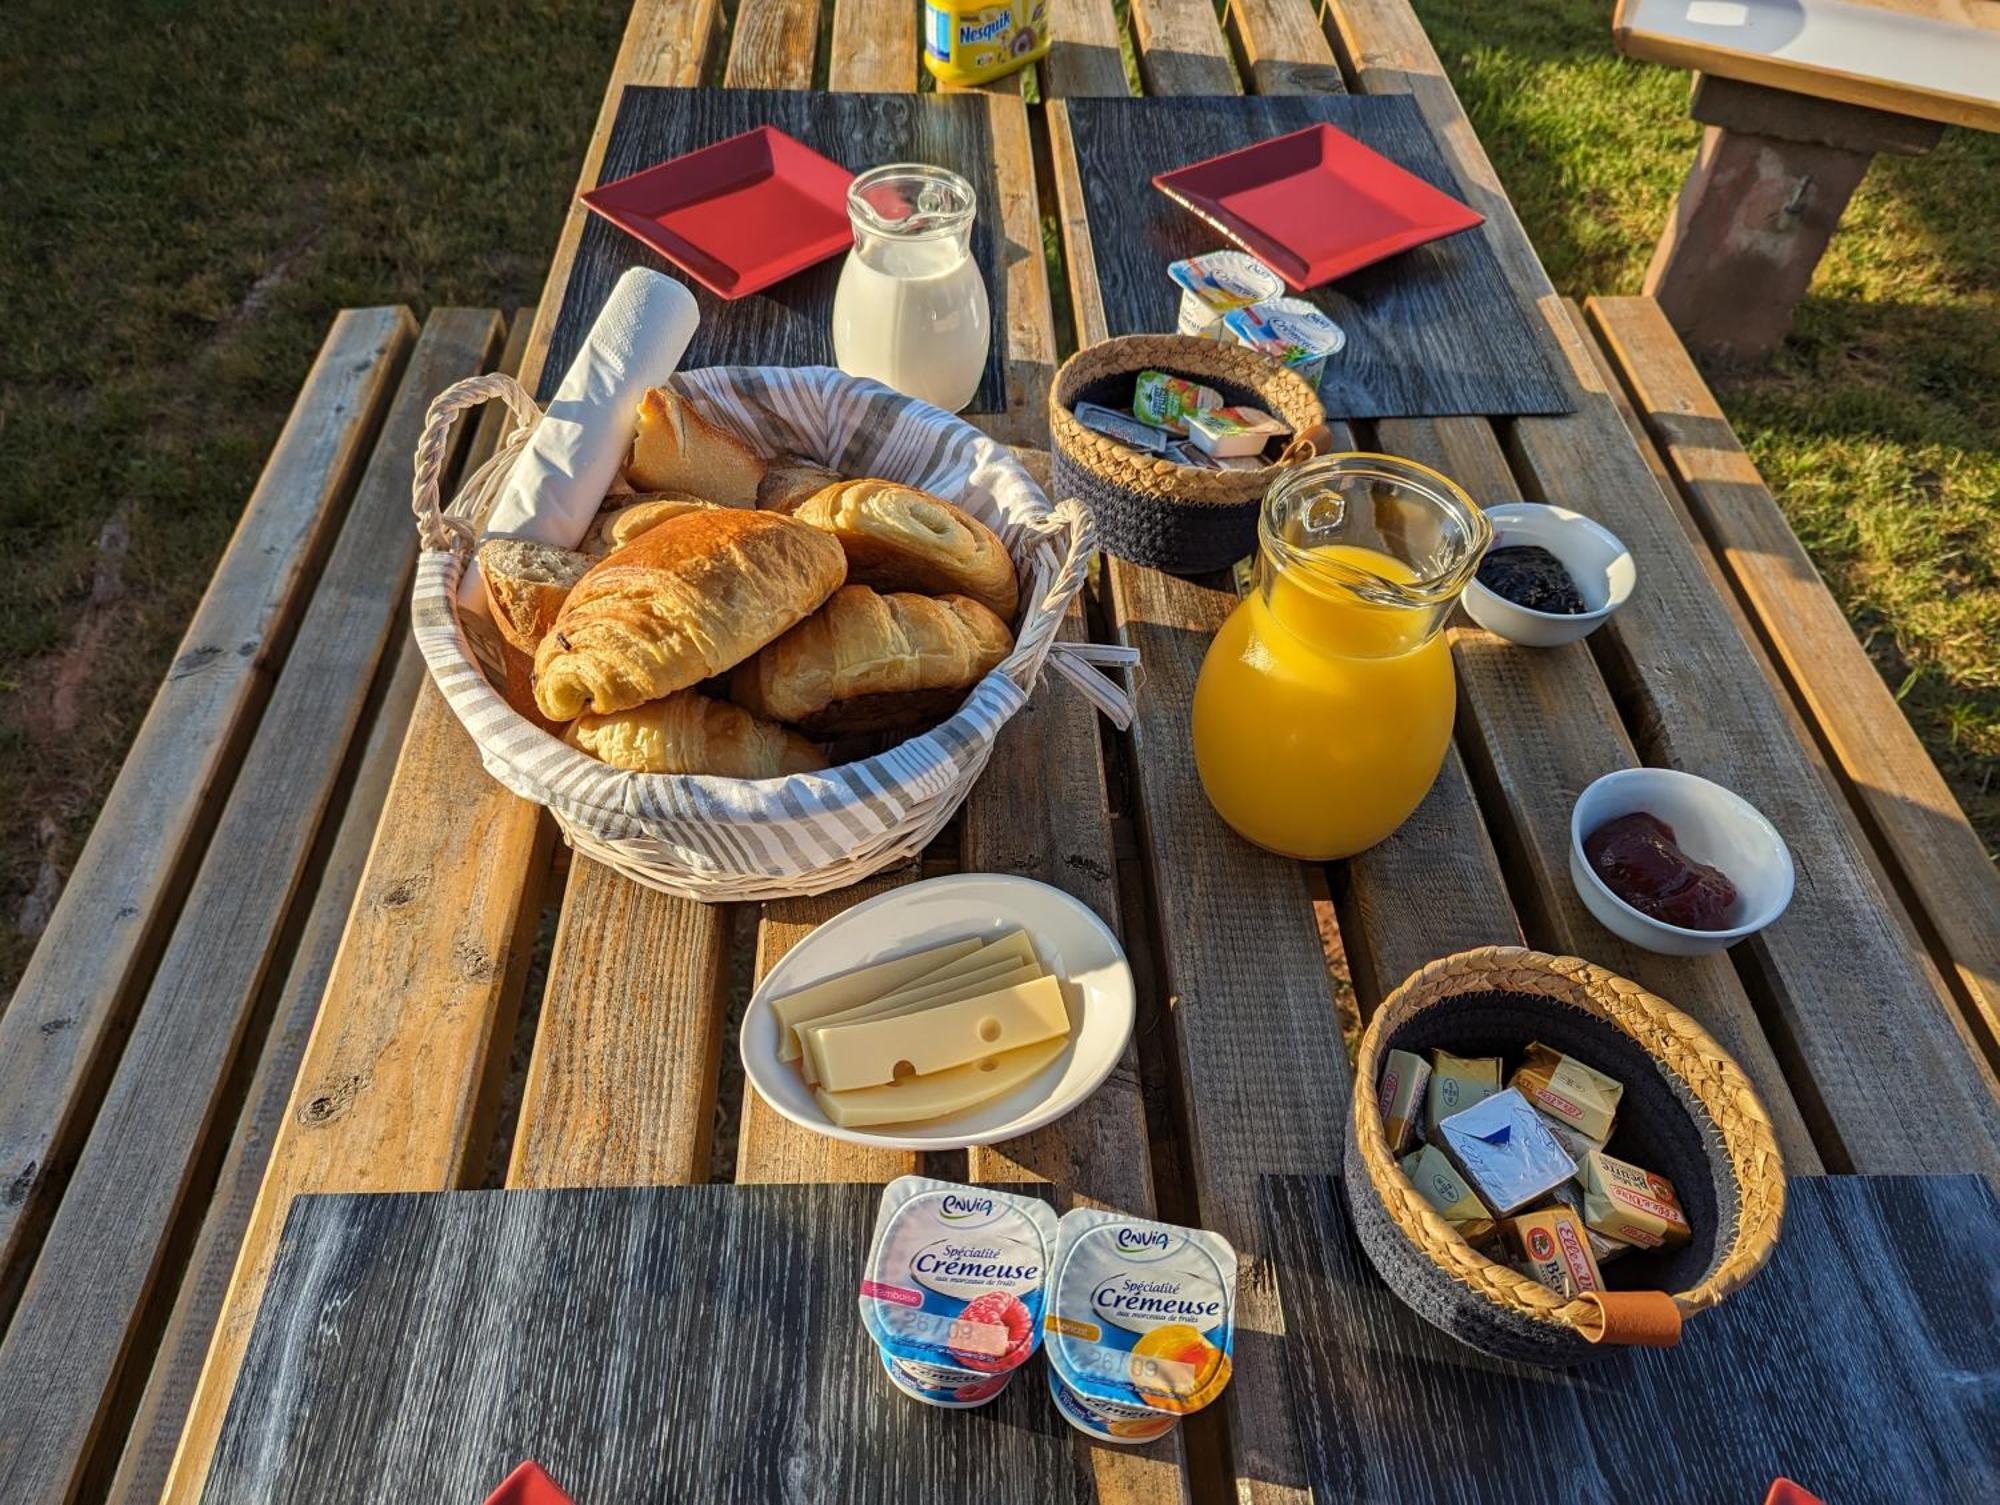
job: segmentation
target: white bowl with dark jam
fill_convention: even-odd
[[[1721,951],[1776,921],[1794,893],[1795,871],[1786,843],[1767,819],[1741,796],[1707,780],[1675,770],[1642,767],[1617,771],[1596,780],[1579,796],[1571,817],[1570,869],[1574,887],[1590,912],[1613,933],[1645,949],[1669,955],[1700,955]]]
[[[1550,647],[1580,640],[1606,621],[1631,595],[1637,576],[1631,554],[1617,537],[1591,519],[1562,507],[1517,501],[1482,509],[1495,534],[1476,575],[1461,596],[1466,611],[1481,627],[1523,646]]]

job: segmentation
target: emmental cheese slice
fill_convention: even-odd
[[[821,1086],[833,1092],[892,1082],[899,1075],[933,1073],[1068,1033],[1069,1022],[1060,984],[1054,977],[1045,976],[1006,989],[904,1015],[816,1029],[813,1035]]]
[[[799,1053],[794,1030],[799,1023],[855,1007],[885,995],[982,949],[983,944],[976,936],[938,945],[851,971],[779,997],[771,1005],[780,1027],[780,1059],[795,1060]]]
[[[880,1085],[839,1092],[818,1089],[815,1096],[830,1120],[841,1127],[858,1128],[936,1118],[960,1112],[1017,1088],[1057,1059],[1068,1044],[1067,1037],[1059,1037],[930,1074],[910,1077]]]
[[[881,1002],[801,1025],[796,1032],[802,1052],[801,1069],[809,1085],[818,1083],[820,1068],[814,1040],[823,1029],[873,1019],[895,1017],[997,991],[1044,975],[1036,964],[1003,961],[966,977],[907,990]]]
[[[1031,944],[1024,932],[1014,931],[982,944],[977,951],[959,958],[939,969],[862,1001],[847,1012],[897,1001],[915,992],[944,982],[985,972],[1003,963],[1040,965]],[[816,1023],[834,1023],[834,1016],[824,1015],[817,1018]]]

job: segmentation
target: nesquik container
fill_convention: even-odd
[[[959,1408],[981,1405],[998,1395],[1040,1342],[1046,1282],[1056,1242],[1057,1221],[1053,1210],[1039,1200],[917,1176],[904,1176],[886,1187],[860,1286],[860,1309],[864,1326],[882,1353],[885,1370],[902,1391],[929,1404]]]
[[[1051,1391],[1064,1418],[1087,1435],[1108,1442],[1136,1445],[1166,1434],[1181,1417],[1208,1406],[1222,1393],[1230,1376],[1237,1258],[1227,1241],[1213,1233],[1091,1209],[1075,1209],[1061,1219],[1046,1322]]]

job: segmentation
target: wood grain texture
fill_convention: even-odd
[[[1570,1499],[1758,1501],[1779,1474],[1795,1479],[1824,1500],[1891,1505],[1917,1497],[1969,1504],[2000,1492],[2000,1413],[1991,1402],[2000,1378],[1999,1202],[1979,1177],[1794,1177],[1789,1184],[1784,1235],[1766,1267],[1718,1307],[1692,1318],[1676,1350],[1632,1349],[1568,1373],[1488,1360],[1429,1326],[1380,1282],[1354,1239],[1338,1180],[1273,1177],[1263,1188],[1292,1350],[1293,1407],[1319,1501],[1438,1499],[1519,1502]]]
[[[11,1309],[89,1126],[124,1034],[186,894],[186,881],[200,855],[309,597],[307,587],[338,532],[417,329],[408,310],[391,306],[338,314],[119,773],[0,1023],[0,1328]]]
[[[1142,78],[1149,95],[1222,95],[1239,93],[1241,87],[1230,58],[1229,48],[1213,9],[1209,5],[1181,0],[1132,0],[1130,11]],[[1198,160],[1192,156],[1183,156],[1180,161]]]
[[[309,1199],[298,1204],[205,1499],[211,1504],[380,1499],[478,1501],[522,1458],[533,1456],[579,1501],[951,1500],[972,1495],[1002,1505],[1089,1500],[1072,1462],[1070,1429],[1056,1414],[1037,1360],[987,1408],[940,1411],[900,1395],[885,1377],[856,1310],[854,1291],[880,1194],[872,1187],[793,1186],[454,1193],[421,1197]]]
[[[997,101],[967,96],[820,93],[768,90],[626,88],[602,161],[600,181],[610,181],[761,125],[774,125],[830,159],[858,169],[893,161],[919,161],[951,168],[969,179],[983,207],[1000,203],[990,111]],[[573,358],[617,279],[631,266],[646,266],[687,283],[701,310],[701,324],[682,363],[687,366],[754,364],[786,366],[833,364],[831,310],[844,259],[835,256],[758,293],[726,301],[701,288],[627,232],[594,215],[582,230],[538,392],[545,400]],[[1011,329],[1005,279],[996,276],[1007,235],[990,208],[973,223],[972,251],[986,278],[994,331]],[[971,411],[1007,411],[1018,402],[1007,386],[1006,343],[995,338]]]
[[[1595,777],[1639,762],[1587,647],[1580,644],[1552,650],[1523,649],[1485,632],[1460,613],[1449,630],[1461,689],[1459,737],[1487,807],[1534,944],[1562,954],[1580,955],[1642,984],[1695,1017],[1743,1067],[1762,1097],[1790,1171],[1818,1172],[1821,1160],[1750,999],[1728,957],[1674,958],[1647,951],[1613,936],[1585,910],[1569,875],[1570,813],[1576,799]],[[1504,454],[1488,423],[1470,419],[1384,421],[1377,430],[1383,448],[1446,471],[1483,506],[1510,499],[1516,488]]]
[[[1120,21],[1111,0],[1051,0],[1049,19],[1051,48],[1039,66],[1044,100],[1081,95],[1126,96],[1130,91],[1120,47]]]
[[[1323,96],[1230,99],[1072,100],[1067,107],[1110,330],[1117,335],[1174,328],[1179,294],[1160,269],[1167,261],[1228,245],[1220,233],[1149,185],[1155,174],[1318,123],[1332,124],[1449,194],[1460,191],[1417,107],[1405,99]],[[1320,390],[1330,416],[1340,418],[1567,411],[1574,401],[1530,307],[1516,298],[1485,237],[1467,231],[1398,255],[1306,295],[1345,329],[1349,344],[1328,362]]]
[[[408,510],[408,467],[430,400],[450,382],[488,368],[499,347],[499,319],[491,311],[445,310],[432,315],[410,358],[377,446],[299,629],[133,1030],[0,1350],[0,1410],[13,1420],[0,1439],[0,1493],[26,1499],[65,1498],[89,1463],[101,1423],[176,1233],[199,1212],[181,1201],[220,1156],[216,1122],[234,1060],[278,954],[282,931],[413,572],[417,543]]]
[[[718,909],[648,890],[580,854],[572,858],[561,920],[551,956],[508,1178],[511,1187],[678,1184],[704,1178],[708,1165],[723,1007],[724,930]]]
[[[832,1139],[789,1122],[745,1084],[736,1175],[738,1182],[884,1182],[919,1170],[919,1157],[911,1152],[864,1147]],[[919,877],[913,864],[828,894],[772,901],[761,907],[754,976],[759,984],[783,956],[817,926],[855,904]]]
[[[1241,56],[1249,70],[1254,91],[1260,94],[1337,94],[1345,92],[1345,85],[1326,38],[1319,28],[1311,0],[1228,0],[1227,20]]]
[[[2000,873],[1812,564],[1710,392],[1655,304],[1640,298],[1591,299],[1589,313],[1670,473],[1835,762],[1851,795],[1872,824],[1892,870],[1942,944],[1945,964],[1955,972],[1989,1045],[2000,1036]]]
[[[1926,956],[1917,953],[1804,748],[1754,654],[1732,624],[1723,598],[1626,431],[1588,350],[1552,289],[1427,39],[1404,0],[1332,0],[1326,15],[1331,37],[1362,90],[1413,92],[1466,189],[1466,201],[1488,216],[1483,232],[1520,295],[1536,305],[1562,348],[1579,389],[1577,412],[1562,418],[1519,418],[1508,436],[1515,473],[1532,495],[1596,516],[1621,537],[1640,562],[1641,586],[1614,622],[1590,640],[1643,758],[1701,772],[1751,799],[1784,833],[1799,869],[1798,894],[1780,924],[1736,950],[1752,988],[1767,998],[1766,1027],[1784,1034],[1773,1045],[1802,1059],[1830,1118],[1854,1126],[1838,1148],[1820,1145],[1830,1164],[1868,1165],[1879,1171],[1991,1169],[2000,1150],[1991,1074],[1960,1033],[1964,1023]],[[1891,1082],[1920,1083],[1930,1111],[1912,1116],[1893,1107]]]
[[[981,200],[980,213],[993,221],[992,260],[982,262],[990,289],[1004,284],[1004,292],[994,302],[994,341],[1005,367],[1006,411],[976,420],[989,434],[1006,442],[1047,445],[1047,395],[1057,366],[1057,346],[1044,252],[1034,156],[1026,108],[1018,98],[998,93],[987,100],[994,198]]]
[[[738,0],[723,85],[730,88],[808,89],[812,87],[820,10],[819,0]]]
[[[919,5],[909,0],[835,0],[829,51],[829,90],[852,92],[908,92],[917,90],[920,70]]]

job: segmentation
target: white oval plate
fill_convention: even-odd
[[[1039,1128],[1071,1111],[1101,1084],[1125,1051],[1134,1023],[1135,997],[1131,973],[1115,935],[1091,909],[1057,888],[1026,878],[991,874],[958,874],[912,884],[859,903],[820,926],[790,950],[756,990],[743,1021],[739,1044],[746,1076],[760,1096],[784,1117],[815,1132],[857,1144],[916,1151],[956,1149],[1002,1141]],[[1000,935],[1016,928],[1026,931],[1043,963],[1064,980],[1074,1026],[1069,1044],[1056,1060],[1017,1090],[958,1114],[914,1124],[846,1129],[829,1122],[795,1064],[779,1060],[779,1024],[769,1001],[831,976],[957,938]]]

